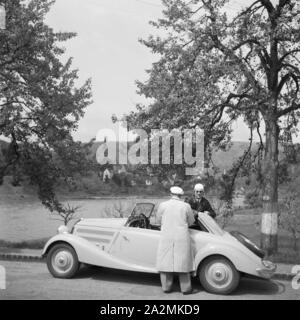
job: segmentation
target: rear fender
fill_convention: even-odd
[[[241,272],[258,276],[256,269],[262,266],[261,259],[255,255],[249,250],[249,253],[246,254],[245,252],[236,248],[232,248],[228,245],[224,246],[216,245],[208,245],[203,248],[197,252],[195,259],[197,270],[205,258],[216,255],[223,256],[232,262],[236,269]]]

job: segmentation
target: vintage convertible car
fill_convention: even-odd
[[[78,270],[81,263],[111,268],[150,273],[158,273],[155,267],[158,244],[160,237],[160,226],[155,224],[153,213],[155,205],[151,203],[137,203],[128,218],[113,218],[81,219],[75,223],[71,231],[65,226],[60,226],[57,234],[47,242],[42,255],[47,257],[47,265],[50,272],[54,277],[63,278],[72,278]],[[242,275],[249,275],[267,279],[271,278],[276,269],[276,265],[264,259],[264,252],[242,234],[238,232],[229,233],[221,229],[215,221],[205,213],[198,213],[198,220],[190,228],[190,233],[195,254],[196,270],[193,275],[198,276],[201,284],[205,290],[212,293],[227,294],[235,290]]]

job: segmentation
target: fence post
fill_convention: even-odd
[[[6,270],[4,266],[0,265],[0,290],[5,290],[6,288]]]

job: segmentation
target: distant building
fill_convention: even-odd
[[[152,183],[151,179],[146,179],[145,183],[147,186],[151,186],[152,184]]]

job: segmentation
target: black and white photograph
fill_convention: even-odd
[[[200,316],[203,300],[300,300],[300,0],[0,0],[0,300],[26,300],[95,301],[97,317],[130,318],[137,316]]]

